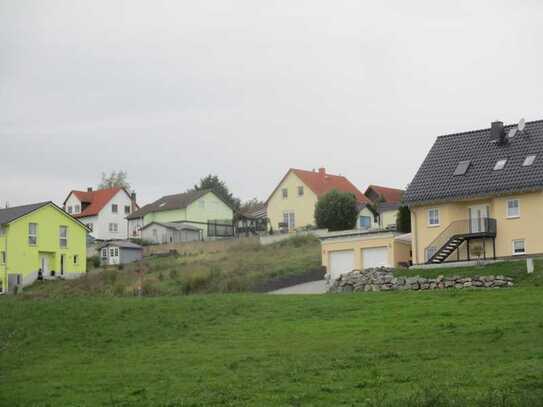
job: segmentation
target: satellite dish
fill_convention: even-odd
[[[514,127],[510,129],[508,133],[508,138],[513,138],[516,134],[518,129],[516,128],[518,127]]]
[[[518,125],[517,127],[520,132],[523,132],[525,128],[525,119],[523,118],[522,117],[519,121]]]

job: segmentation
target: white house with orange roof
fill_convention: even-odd
[[[68,195],[63,205],[64,210],[83,223],[89,228],[91,236],[98,240],[111,240],[126,239],[128,236],[127,217],[138,208],[135,193],[129,193],[125,188],[116,188],[100,189],[95,191],[90,187],[85,191],[72,190]]]

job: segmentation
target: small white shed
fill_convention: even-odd
[[[142,260],[143,258],[143,247],[129,241],[110,241],[101,245],[99,249],[100,260],[102,265],[116,265],[129,263]]]

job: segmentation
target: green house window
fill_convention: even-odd
[[[33,245],[31,246],[37,245],[37,233],[38,225],[35,223],[29,223],[28,232],[28,241],[29,245]]]
[[[65,248],[67,247],[68,237],[68,230],[67,226],[60,226],[59,229],[59,245],[61,248]]]

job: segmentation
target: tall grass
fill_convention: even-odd
[[[320,243],[314,236],[295,237],[266,246],[253,242],[248,242],[228,248],[225,252],[205,253],[160,257],[150,257],[141,262],[127,265],[121,269],[114,267],[93,270],[78,280],[59,282],[48,282],[36,284],[29,290],[27,295],[86,295],[131,296],[138,292],[148,296],[165,295],[184,295],[198,293],[231,293],[248,291],[257,284],[272,278],[279,276],[303,273],[320,265]]]

